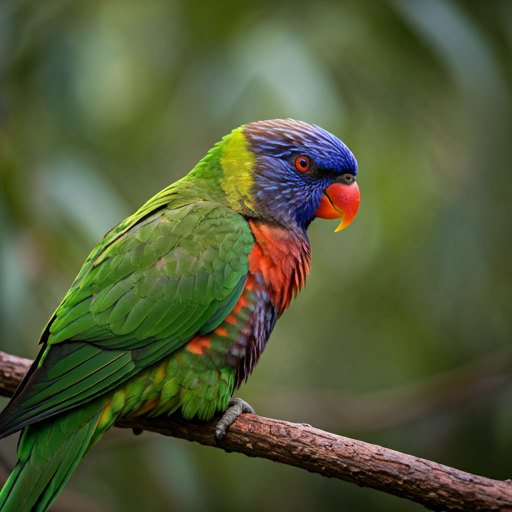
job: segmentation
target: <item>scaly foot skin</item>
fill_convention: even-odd
[[[229,403],[228,408],[218,422],[215,430],[214,437],[217,445],[228,453],[230,450],[225,449],[222,443],[228,429],[238,418],[243,413],[255,414],[254,409],[246,402],[240,398],[236,397],[232,397]]]

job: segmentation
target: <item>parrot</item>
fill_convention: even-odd
[[[249,123],[233,130],[212,148],[186,176],[164,189],[105,235],[88,256],[71,287],[40,335],[40,352],[4,411],[0,414],[0,439],[21,430],[18,446],[18,461],[0,493],[0,512],[44,512],[51,505],[82,458],[117,420],[141,416],[152,417],[177,413],[187,420],[196,418],[205,422],[224,412],[215,435],[218,442],[241,412],[253,412],[248,404],[242,405],[232,395],[250,376],[263,351],[276,322],[304,286],[312,262],[307,230],[314,218],[341,219],[337,232],[349,225],[357,214],[361,195],[356,181],[357,161],[347,146],[332,134],[316,125],[287,118]]]

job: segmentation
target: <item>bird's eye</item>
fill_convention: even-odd
[[[296,169],[302,172],[303,172],[307,171],[310,167],[310,160],[308,157],[304,156],[300,156],[296,158],[295,163]]]
[[[355,177],[353,175],[346,173],[348,174],[343,175],[342,179],[346,184],[350,184],[354,182],[355,181]]]

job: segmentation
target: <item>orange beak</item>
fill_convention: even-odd
[[[326,189],[319,206],[314,216],[325,219],[331,219],[342,218],[342,222],[334,232],[338,232],[348,226],[356,216],[360,202],[360,192],[356,181],[349,185],[340,183],[333,183]]]

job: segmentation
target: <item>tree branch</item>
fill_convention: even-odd
[[[512,482],[488,479],[403,453],[325,432],[303,424],[295,424],[244,413],[230,428],[224,442],[225,448],[253,457],[259,457],[294,466],[329,477],[337,478],[406,498],[421,504],[430,510],[441,511],[489,511],[512,512]],[[213,436],[216,419],[206,423],[173,418],[141,418],[117,421],[116,426],[123,428],[136,428],[197,442],[204,445],[216,446]],[[11,396],[32,361],[0,352],[0,395]]]

